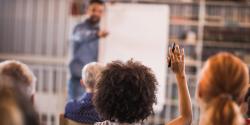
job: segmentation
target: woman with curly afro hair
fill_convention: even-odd
[[[143,65],[139,62],[131,60],[124,62],[119,61],[114,61],[108,64],[103,71],[99,80],[96,85],[96,92],[93,101],[97,111],[104,121],[96,123],[96,125],[109,125],[132,124],[142,124],[143,120],[147,119],[147,117],[153,113],[153,104],[156,103],[156,85],[158,84],[156,78],[151,69]],[[181,103],[181,116],[169,123],[168,125],[187,125],[191,124],[192,115],[190,98],[188,92],[187,86],[185,78],[184,67],[184,57],[183,50],[181,53],[177,45],[176,52],[169,52],[169,59],[171,59],[172,64],[172,68],[176,75],[178,82]]]

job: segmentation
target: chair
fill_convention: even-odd
[[[59,119],[59,125],[90,125],[92,124],[79,123],[66,118],[65,118],[63,114],[60,114]]]

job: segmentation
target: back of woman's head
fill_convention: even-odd
[[[151,69],[141,64],[142,63],[131,61],[124,63],[120,61],[115,61],[111,63],[107,64],[106,68],[104,70],[101,75],[101,77],[97,84],[96,88],[96,92],[94,98],[94,103],[98,112],[104,120],[108,120],[123,123],[130,123],[139,122],[147,118],[153,111],[153,105],[156,101],[155,93],[156,87],[157,82],[155,76],[152,72]]]
[[[238,58],[228,53],[220,53],[216,55],[208,59],[203,69],[199,83],[197,92],[197,96],[203,113],[207,120],[203,119],[203,122],[208,120],[211,125],[218,125],[225,124],[229,125],[240,124],[241,115],[238,110],[240,110],[238,106],[243,100],[249,81],[248,67]],[[208,125],[210,124],[205,124]]]

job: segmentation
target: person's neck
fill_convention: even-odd
[[[87,93],[92,93],[95,92],[91,89],[88,89],[87,87],[86,92]]]

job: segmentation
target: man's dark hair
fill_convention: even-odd
[[[108,64],[102,73],[96,87],[97,91],[96,92],[93,100],[96,107],[96,109],[104,120],[108,120],[123,123],[131,123],[143,121],[145,119],[151,114],[153,113],[153,104],[156,103],[156,98],[155,96],[157,81],[154,74],[153,74],[151,69],[145,66],[138,62],[134,62],[133,60],[130,60],[125,63],[118,61],[114,61]]]
[[[99,4],[104,5],[105,2],[102,0],[90,0],[90,4],[89,2],[90,6],[92,4]]]

